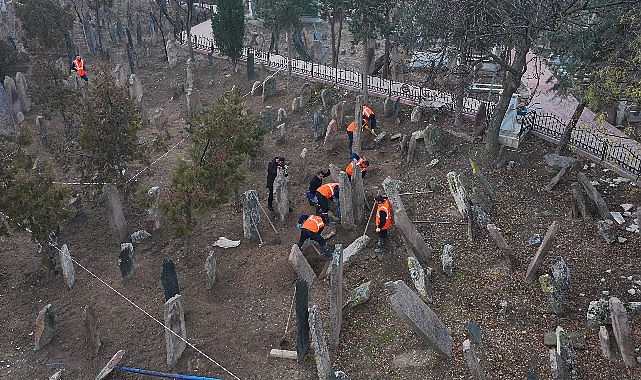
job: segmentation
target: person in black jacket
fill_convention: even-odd
[[[284,158],[276,156],[273,160],[269,162],[267,172],[268,172],[267,177],[267,186],[265,186],[269,189],[268,204],[268,208],[270,211],[274,211],[273,204],[273,188],[275,179],[277,176],[279,166],[285,170],[285,176],[287,176],[287,167],[284,163]]]
[[[317,189],[322,185],[323,178],[328,176],[331,174],[329,170],[326,173],[320,170],[316,172],[316,174],[310,181],[309,188],[306,195],[311,206],[316,205],[318,201],[316,194]]]

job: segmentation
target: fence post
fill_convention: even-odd
[[[603,147],[601,157],[601,161],[605,162],[605,158],[607,150],[607,140],[604,140],[603,143]]]

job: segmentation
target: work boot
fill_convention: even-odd
[[[327,243],[322,246],[323,251],[322,254],[323,258],[324,257],[331,259],[333,258],[333,254],[328,244]]]
[[[373,251],[376,253],[380,253],[385,251],[386,247],[386,239],[379,239],[377,246],[377,248]]]

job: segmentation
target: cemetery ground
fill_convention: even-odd
[[[402,106],[399,126],[383,115],[383,100],[372,97],[369,104],[379,117],[379,126],[389,135],[375,147],[368,148],[374,136],[363,134],[362,155],[371,161],[371,169],[364,181],[369,206],[386,176],[402,181],[402,199],[409,216],[435,255],[420,265],[432,269],[429,278],[435,292],[430,308],[453,333],[453,359],[442,359],[393,312],[384,283],[400,279],[413,288],[408,269],[407,252],[398,229],[393,225],[387,252],[373,253],[376,237],[372,221],[365,232],[373,240],[344,270],[344,295],[365,281],[372,281],[371,298],[345,315],[338,348],[330,351],[333,369],[343,371],[352,379],[469,379],[470,374],[462,354],[463,340],[470,339],[488,379],[524,379],[530,371],[540,379],[551,379],[548,349],[542,336],[561,326],[569,333],[585,333],[585,338],[575,345],[578,376],[584,379],[641,379],[640,369],[628,369],[621,359],[611,360],[602,356],[597,329],[585,325],[588,302],[614,296],[625,302],[641,300],[641,237],[625,229],[632,221],[613,226],[616,235],[628,239],[623,243],[606,244],[593,222],[573,217],[571,184],[580,170],[597,185],[611,211],[622,211],[620,204],[641,205],[641,192],[632,183],[616,181],[617,175],[586,162],[561,180],[551,192],[542,190],[557,173],[543,159],[555,146],[529,135],[519,149],[507,149],[504,164],[498,167],[483,152],[484,144],[464,138],[474,132],[470,121],[454,132],[450,115],[438,115],[436,125],[444,130],[442,149],[431,155],[420,142],[410,163],[400,153],[400,140],[388,137],[425,129],[427,122],[410,123],[410,109]],[[353,112],[354,95],[334,88],[334,101],[345,100],[345,118],[329,147],[313,139],[312,114],[321,107],[320,85],[314,85],[310,104],[296,113],[290,107],[303,82],[299,79],[287,90],[283,73],[276,75],[279,95],[263,102],[260,96],[245,96],[246,108],[256,116],[268,106],[287,109],[284,140],[278,142],[275,130],[266,135],[258,156],[248,166],[248,176],[238,191],[257,190],[261,205],[266,209],[267,192],[265,185],[267,163],[275,156],[284,156],[289,167],[288,188],[292,211],[284,221],[267,210],[276,233],[261,211],[260,238],[244,239],[241,214],[231,202],[199,217],[197,229],[189,239],[174,239],[161,230],[153,231],[144,211],[125,201],[129,232],[147,229],[152,236],[134,245],[134,276],[123,281],[118,268],[119,241],[109,227],[104,207],[96,194],[81,189],[85,213],[62,224],[59,242],[68,246],[71,256],[96,276],[75,265],[76,283],[69,290],[60,270],[49,276],[26,233],[3,238],[0,266],[0,303],[4,320],[0,343],[0,379],[44,379],[61,369],[63,379],[92,379],[118,350],[127,351],[119,365],[166,372],[232,379],[216,362],[241,379],[318,379],[312,351],[301,361],[267,357],[272,348],[296,350],[296,323],[292,303],[296,275],[287,259],[299,237],[295,222],[300,214],[313,212],[303,195],[314,172],[333,163],[342,168],[350,161],[344,128]],[[184,94],[177,89],[184,80],[185,51],[181,51],[178,67],[169,70],[159,47],[138,69],[149,118],[160,107],[168,120],[171,152],[139,177],[141,185],[168,187],[170,168],[187,147],[184,119],[187,115]],[[458,212],[446,179],[447,172],[463,173],[477,188],[481,186],[468,160],[473,160],[488,179],[496,195],[491,218],[511,247],[502,251],[484,228],[475,230],[475,240],[468,241],[467,225]],[[538,282],[525,283],[525,271],[538,249],[527,242],[535,234],[544,235],[554,220],[561,227],[536,276],[549,272],[548,261],[561,255],[571,271],[571,284],[565,295],[569,313],[560,316],[553,314]],[[185,317],[187,339],[207,357],[188,346],[174,368],[167,368],[164,329],[141,309],[162,322],[164,298],[160,277],[163,257],[175,262]],[[204,106],[235,85],[242,95],[250,92],[253,82],[246,79],[244,65],[235,73],[228,62],[216,59],[214,73],[210,74],[205,55],[196,56],[195,108]],[[329,331],[329,276],[323,275],[329,262],[320,258],[312,246],[306,244],[302,251],[319,277],[310,289],[309,306],[318,305],[325,332]],[[34,322],[40,310],[50,303],[58,316],[58,329],[51,342],[34,351]],[[101,345],[96,355],[86,342],[82,313],[89,304],[98,316]],[[344,248],[364,233],[364,224],[351,231],[338,224],[329,245],[342,244]],[[445,244],[454,246],[454,273],[448,277],[441,268],[440,256]],[[204,264],[210,251],[217,255],[217,280],[209,289]],[[634,346],[641,347],[641,317],[629,319]],[[212,245],[220,236],[242,241],[238,247],[225,249]],[[111,379],[136,379],[142,376],[114,370]],[[483,332],[477,342],[467,328],[471,321]],[[142,129],[140,137],[150,139],[156,125]],[[307,147],[308,166],[302,166],[299,155]],[[73,173],[60,173],[61,180],[74,180]],[[259,81],[272,73],[256,70]],[[36,112],[26,116],[33,129]],[[50,121],[50,134],[62,128]],[[323,109],[325,124],[329,121],[329,109]],[[38,146],[43,154],[56,155]]]

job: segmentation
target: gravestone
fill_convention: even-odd
[[[285,218],[289,213],[290,205],[289,207],[288,188],[288,178],[286,170],[282,167],[278,166],[277,169],[277,175],[274,181],[273,192],[274,200],[274,206],[279,215],[282,222],[284,222]]]
[[[610,339],[610,334],[607,327],[602,325],[599,329],[599,338],[600,346],[602,353],[605,358],[613,360],[617,358],[616,352],[618,351],[618,347],[616,346],[615,342]]]
[[[128,81],[128,76],[127,76],[125,68],[121,64],[117,64],[113,71],[117,86],[123,87],[127,85]]]
[[[287,120],[287,114],[285,109],[281,108],[278,109],[277,118],[277,122],[283,122],[286,118]]]
[[[339,171],[339,186],[340,190],[339,197],[340,211],[339,218],[343,227],[350,230],[355,228],[355,224],[353,202],[353,190],[347,175],[344,171]],[[356,174],[359,171],[355,170]]]
[[[295,97],[292,102],[292,108],[291,106],[292,112],[294,112],[299,111],[301,108],[301,98],[299,97]]]
[[[7,137],[5,138],[13,139],[17,136],[17,132],[15,124],[11,107],[8,100],[4,86],[0,83],[0,136]]]
[[[359,305],[365,302],[370,299],[371,293],[371,280],[362,284],[355,288],[351,291],[348,299],[343,306],[342,311],[343,315],[346,315],[350,310]]]
[[[343,261],[346,266],[350,264],[352,260],[361,250],[367,246],[371,239],[368,235],[362,235],[356,239],[347,247],[343,251]]]
[[[167,57],[169,66],[172,70],[177,64],[178,58],[175,43],[173,40],[168,40],[166,44]]]
[[[11,77],[5,76],[4,81],[4,87],[9,106],[13,114],[14,121],[18,124],[24,121],[24,115],[22,111],[22,108],[15,83],[15,82]]]
[[[95,378],[95,380],[102,380],[106,378],[113,370],[117,366],[124,356],[125,350],[118,350],[107,363],[101,370]]]
[[[151,234],[145,230],[140,230],[131,234],[131,239],[132,243],[137,244],[141,243],[143,240],[151,236]]]
[[[422,111],[420,106],[415,106],[412,111],[411,113],[410,120],[413,123],[417,123],[422,121]]]
[[[63,271],[63,275],[66,281],[68,288],[71,289],[75,282],[75,273],[72,260],[67,246],[66,244],[63,244],[62,248],[59,252],[61,266]]]
[[[159,186],[153,186],[148,190],[147,194],[151,199],[151,205],[147,212],[147,221],[151,222],[151,230],[154,231],[160,229],[162,225],[162,213],[158,205],[160,190]]]
[[[263,90],[262,95],[262,100],[264,101],[276,95],[277,93],[276,80],[274,75],[268,77],[263,81],[262,90]]]
[[[443,132],[442,128],[436,126],[430,123],[423,131],[423,137],[426,150],[429,154],[434,154],[441,150],[443,146]]]
[[[331,117],[335,120],[336,120],[338,130],[339,129],[341,129],[343,124],[344,112],[344,102],[340,101],[333,106],[331,112]]]
[[[302,280],[296,280],[295,297],[296,323],[296,335],[297,357],[297,361],[301,362],[309,349],[310,341],[309,310],[308,312],[308,295],[309,289],[306,281]]]
[[[417,230],[413,223],[410,221],[399,194],[400,182],[387,177],[383,182],[383,187],[388,197],[392,210],[394,222],[400,231],[406,243],[418,257],[424,260],[430,259],[433,253],[432,249],[428,246],[423,237]]]
[[[560,225],[558,221],[553,221],[550,225],[543,240],[541,244],[538,248],[536,254],[529,264],[526,274],[525,281],[527,283],[531,283],[536,276],[536,272],[540,266],[544,259],[547,253],[552,246],[554,239],[560,228]]]
[[[176,295],[167,300],[164,305],[164,324],[169,329],[165,329],[165,334],[167,354],[167,364],[170,369],[174,367],[181,356],[186,346],[186,331],[184,317],[184,313],[181,302],[181,294],[176,294]]]
[[[42,116],[37,116],[35,122],[36,122],[36,126],[38,133],[41,137],[46,137],[47,135],[47,131],[45,118]]]
[[[571,280],[571,275],[569,269],[566,264],[562,257],[558,256],[550,262],[550,269],[555,282],[558,287],[562,290],[566,290],[569,288]]]
[[[38,350],[50,342],[57,330],[58,319],[55,311],[51,304],[47,304],[43,309],[41,309],[35,322],[35,329],[34,333],[35,343],[34,349]]]
[[[143,88],[141,83],[137,75],[132,73],[129,78],[129,92],[130,98],[140,105],[142,103],[143,93]]]
[[[407,260],[408,260],[408,269],[412,280],[415,287],[419,294],[426,298],[430,303],[433,302],[433,294],[434,292],[433,287],[429,279],[425,276],[425,272],[417,259],[413,256],[409,256]]]
[[[17,92],[18,98],[21,102],[23,113],[29,113],[31,109],[31,100],[28,93],[27,88],[28,88],[25,76],[22,72],[17,72],[15,81]]]
[[[205,267],[208,279],[207,288],[208,290],[212,287],[216,280],[216,259],[215,252],[211,251],[213,252],[210,252],[205,262]]]
[[[321,138],[325,135],[323,115],[322,116],[322,111],[323,110],[319,109],[313,114],[313,134],[314,140],[317,140]]]
[[[393,102],[392,100],[389,96],[385,98],[383,106],[383,113],[385,117],[389,118],[392,116],[393,110]]]
[[[297,274],[299,279],[305,281],[308,287],[311,287],[313,283],[316,278],[316,274],[307,260],[304,256],[299,248],[296,244],[293,244],[288,259],[292,267]]]
[[[384,283],[390,297],[390,301],[394,310],[401,319],[405,321],[416,334],[421,338],[427,342],[430,347],[440,355],[447,358],[452,358],[452,337],[450,329],[446,327],[428,306],[401,280]]]
[[[313,305],[309,310],[309,324],[312,341],[312,347],[314,351],[315,358],[318,375],[319,380],[332,380],[332,372],[330,356],[326,343],[319,310],[317,305]]]
[[[494,224],[487,224],[486,227],[489,233],[493,240],[497,243],[498,247],[502,250],[509,250],[510,248],[500,231]]]
[[[98,324],[98,320],[95,311],[91,305],[87,304],[83,311],[83,317],[84,325],[86,336],[86,340],[92,351],[97,354],[99,349],[101,345],[100,334]]]
[[[470,321],[466,325],[466,327],[468,331],[474,340],[477,344],[481,344],[482,340],[482,332],[479,326],[475,323]]]
[[[323,89],[321,92],[321,99],[323,104],[323,108],[325,109],[329,108],[333,100],[332,91],[329,89]]]
[[[448,244],[444,245],[443,250],[441,256],[442,267],[444,272],[447,276],[452,276],[453,264],[453,255],[454,247],[451,245]]]
[[[447,173],[446,177],[448,182],[451,193],[455,201],[455,203],[460,214],[465,217],[467,216],[467,211],[466,202],[467,196],[465,187],[462,181],[462,177],[453,171]]]
[[[577,174],[577,178],[585,190],[588,196],[594,203],[601,219],[606,220],[611,220],[612,218],[608,207],[604,200],[598,191],[584,173],[580,172]]]
[[[163,258],[161,276],[161,281],[163,288],[165,299],[167,301],[176,295],[180,293],[177,275],[174,263],[172,259]]]
[[[121,274],[122,278],[126,280],[133,276],[134,272],[133,257],[134,253],[134,249],[132,243],[122,243],[120,252],[119,257],[119,267]]]
[[[570,380],[570,376],[567,369],[566,365],[560,354],[558,353],[556,349],[549,349],[550,359],[550,366],[553,380]]]
[[[609,306],[612,323],[612,329],[618,345],[620,353],[625,364],[629,367],[637,367],[637,362],[635,356],[634,346],[629,323],[627,311],[619,299],[615,297],[611,297],[609,300]]]
[[[124,216],[123,208],[117,188],[114,184],[105,184],[103,187],[103,193],[105,200],[107,218],[120,243],[124,242],[128,238],[127,230],[128,228],[126,220]]]
[[[305,107],[309,101],[311,97],[311,86],[309,82],[305,82],[301,87],[299,94],[301,101],[301,107]]]
[[[476,380],[485,380],[485,374],[481,366],[478,358],[473,348],[472,348],[470,340],[466,339],[463,343],[463,355],[466,361],[467,366],[473,379]]]
[[[567,313],[568,309],[563,291],[556,283],[553,277],[547,274],[539,276],[539,281],[541,285],[543,292],[547,294],[551,311],[555,314],[562,315]]]
[[[595,301],[590,301],[586,315],[587,323],[588,327],[595,328],[601,325],[607,325],[612,324],[608,300],[600,299]],[[641,313],[641,302],[627,302],[623,304],[627,312],[628,319],[632,319]]]
[[[598,231],[600,234],[608,244],[611,244],[617,241],[617,239],[612,228],[612,223],[609,222],[611,221],[605,220],[597,220],[596,224]]]
[[[472,189],[471,200],[487,214],[491,214],[494,206],[490,198],[481,190],[475,186]]]
[[[257,197],[255,190],[249,190],[244,193],[243,204],[243,225],[244,237],[250,239],[254,236],[259,227],[260,223],[260,215]]]
[[[269,132],[273,129],[274,122],[273,121],[273,117],[272,106],[266,106],[266,108],[263,112],[265,126]]]
[[[342,244],[336,244],[334,253],[329,267],[330,281],[330,303],[329,344],[330,348],[334,349],[338,348],[340,340],[340,332],[342,325],[343,315],[342,317],[343,287],[343,272],[342,249]]]

